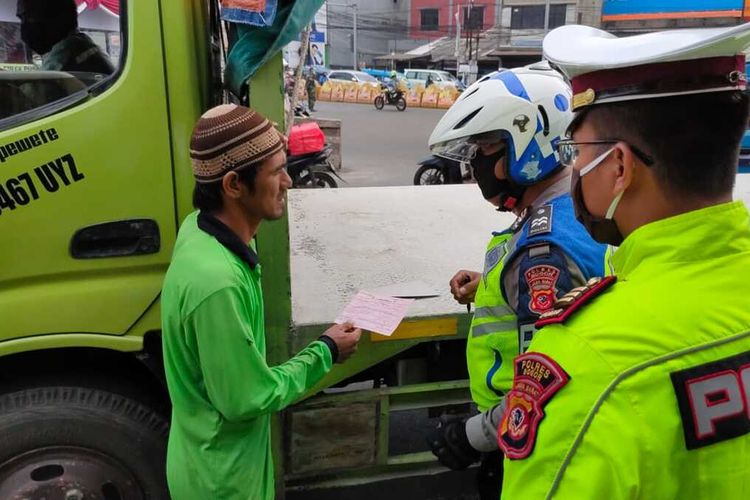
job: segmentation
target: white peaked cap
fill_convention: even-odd
[[[750,22],[742,25],[726,28],[672,30],[620,38],[600,29],[577,25],[566,25],[551,31],[543,41],[544,57],[570,80],[574,95],[573,102],[574,109],[598,103],[740,89],[746,86],[744,51],[750,44]]]

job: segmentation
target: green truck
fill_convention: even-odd
[[[223,67],[236,96],[283,124],[282,59],[275,49],[254,54],[238,51],[243,42],[259,40],[217,21],[218,0],[152,1],[79,2],[79,27],[106,50],[117,69],[110,75],[71,71],[43,71],[20,39],[18,22],[2,21],[0,54],[0,498],[131,499],[168,499],[164,476],[164,456],[171,409],[162,370],[159,308],[160,290],[180,222],[192,210],[189,136],[199,114],[228,96],[220,85]],[[453,404],[464,410],[468,398],[464,353],[468,314],[447,295],[447,282],[458,267],[480,267],[486,234],[510,222],[484,206],[471,185],[428,188],[412,187],[296,191],[289,195],[289,216],[264,228],[256,240],[264,269],[269,362],[280,362],[319,335],[358,290],[423,279],[442,296],[416,301],[406,320],[392,337],[364,334],[358,353],[346,364],[336,367],[308,398],[276,418],[274,431],[279,495],[440,472],[418,429],[409,431],[405,440],[390,424],[409,411],[433,416]],[[0,19],[14,19],[16,0],[0,0]],[[293,19],[301,2],[281,1],[278,10]],[[247,85],[242,69],[262,63]],[[223,58],[224,39],[230,42],[228,58]]]

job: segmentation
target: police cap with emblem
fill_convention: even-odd
[[[745,56],[742,52],[750,43],[750,22],[736,27],[713,29],[686,29],[658,32],[622,38],[598,29],[579,25],[562,26],[550,32],[545,38],[543,44],[544,56],[570,80],[573,91],[572,107],[576,111],[593,104],[730,90],[742,90],[746,89]]]

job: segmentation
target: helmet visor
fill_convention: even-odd
[[[441,157],[458,162],[467,163],[474,159],[479,148],[477,144],[470,142],[469,138],[461,138],[433,145],[430,149],[433,155]]]
[[[508,143],[507,133],[501,130],[498,130],[456,139],[436,144],[431,147],[431,154],[442,157],[461,162],[471,162],[479,153],[487,155],[496,153],[497,151],[507,149]]]

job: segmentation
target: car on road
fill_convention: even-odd
[[[438,87],[453,86],[460,90],[465,89],[465,85],[448,71],[441,70],[419,69],[408,69],[403,72],[406,78],[412,86],[419,85],[425,86],[428,78],[429,77]]]
[[[379,80],[372,76],[362,71],[344,70],[333,70],[328,75],[328,80],[335,82],[345,82],[366,83],[379,84]]]

